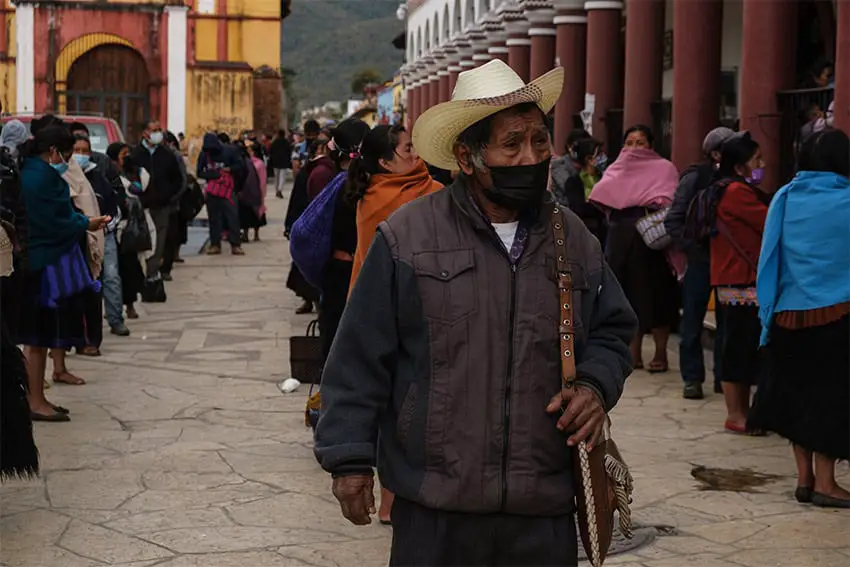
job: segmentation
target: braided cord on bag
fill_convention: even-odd
[[[592,475],[591,475],[589,454],[586,443],[583,441],[578,444],[577,449],[582,477],[582,483],[588,520],[588,534],[590,542],[591,552],[590,562],[593,567],[601,567],[602,563],[600,551],[598,527],[596,516],[595,496],[593,492]]]

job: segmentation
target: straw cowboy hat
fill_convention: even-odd
[[[497,58],[479,67],[459,74],[451,101],[432,106],[418,118],[413,129],[412,140],[418,154],[428,163],[436,167],[448,170],[458,169],[453,150],[454,143],[462,132],[472,125],[487,117],[505,109],[524,103],[535,103],[544,113],[548,113],[554,106],[562,91],[564,80],[564,70],[558,67],[526,84],[507,64]]]

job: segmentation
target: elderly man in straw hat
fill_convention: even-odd
[[[356,525],[369,524],[375,512],[372,469],[377,465],[381,483],[397,495],[392,510],[393,539],[390,565],[421,566],[458,565],[575,566],[577,558],[571,445],[585,439],[592,445],[600,439],[607,413],[618,401],[631,366],[628,344],[636,332],[636,317],[604,259],[599,243],[578,218],[551,203],[547,191],[551,145],[544,117],[560,96],[564,71],[558,68],[526,84],[503,62],[495,60],[460,75],[452,100],[427,110],[414,125],[413,142],[421,157],[434,166],[461,171],[452,186],[405,206],[379,227],[349,301],[323,374],[323,408],[316,432],[315,453],[323,468],[333,475],[333,491],[346,518]],[[569,266],[574,288],[574,323],[578,388],[561,388],[561,306],[556,265]],[[553,228],[565,231],[565,240],[556,239]],[[556,251],[566,241],[567,259]]]

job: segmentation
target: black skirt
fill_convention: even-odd
[[[759,378],[763,372],[763,354],[759,350],[759,344],[761,328],[757,306],[739,305],[725,305],[717,303],[716,308],[718,315],[718,321],[722,322],[723,330],[718,332],[720,339],[714,346],[718,351],[717,360],[721,367],[717,372],[725,382],[755,386],[760,382]]]
[[[41,290],[42,269],[25,273],[19,330],[19,335],[16,339],[17,343],[29,346],[65,349],[86,346],[85,329],[85,313],[87,294],[96,294],[92,291],[85,291],[66,298],[58,299],[56,308],[49,308],[42,305],[40,300]]]
[[[838,321],[818,327],[795,330],[789,330],[773,325],[766,350],[767,372],[759,386],[749,418],[748,427],[774,432],[801,447],[836,459],[850,460],[850,348],[850,316],[845,316]]]
[[[307,301],[319,302],[319,290],[308,283],[296,265],[292,262],[286,284],[286,287],[291,290],[299,297]]]
[[[240,202],[239,205],[240,226],[243,231],[259,228],[267,225],[266,215],[258,216],[252,207],[244,204]]]
[[[680,297],[679,287],[663,252],[650,249],[643,241],[632,222],[627,220],[622,222],[612,222],[608,228],[606,252],[609,264],[639,320],[640,333],[645,334],[656,328],[668,327],[675,328],[678,324]]]

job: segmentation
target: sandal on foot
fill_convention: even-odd
[[[71,385],[82,385],[86,384],[85,380],[74,375],[69,372],[65,371],[65,372],[54,373],[52,378],[54,383],[59,383]]]
[[[726,420],[724,424],[724,429],[728,432],[737,434],[742,435],[758,437],[765,436],[768,434],[765,431],[761,430],[755,430],[746,428],[746,426],[741,426],[730,421]]]
[[[100,351],[98,347],[93,346],[89,345],[82,348],[76,351],[78,355],[93,357],[98,357],[102,356]]]
[[[667,361],[658,361],[654,360],[648,364],[646,369],[650,374],[665,373],[669,370],[669,365]]]
[[[52,404],[48,402],[49,404],[55,412],[64,414],[66,415],[71,414],[69,410],[61,406]]]
[[[58,411],[52,414],[43,414],[31,411],[30,413],[31,421],[36,422],[36,421],[47,422],[66,422],[70,421],[70,417],[67,414],[59,412]]]

